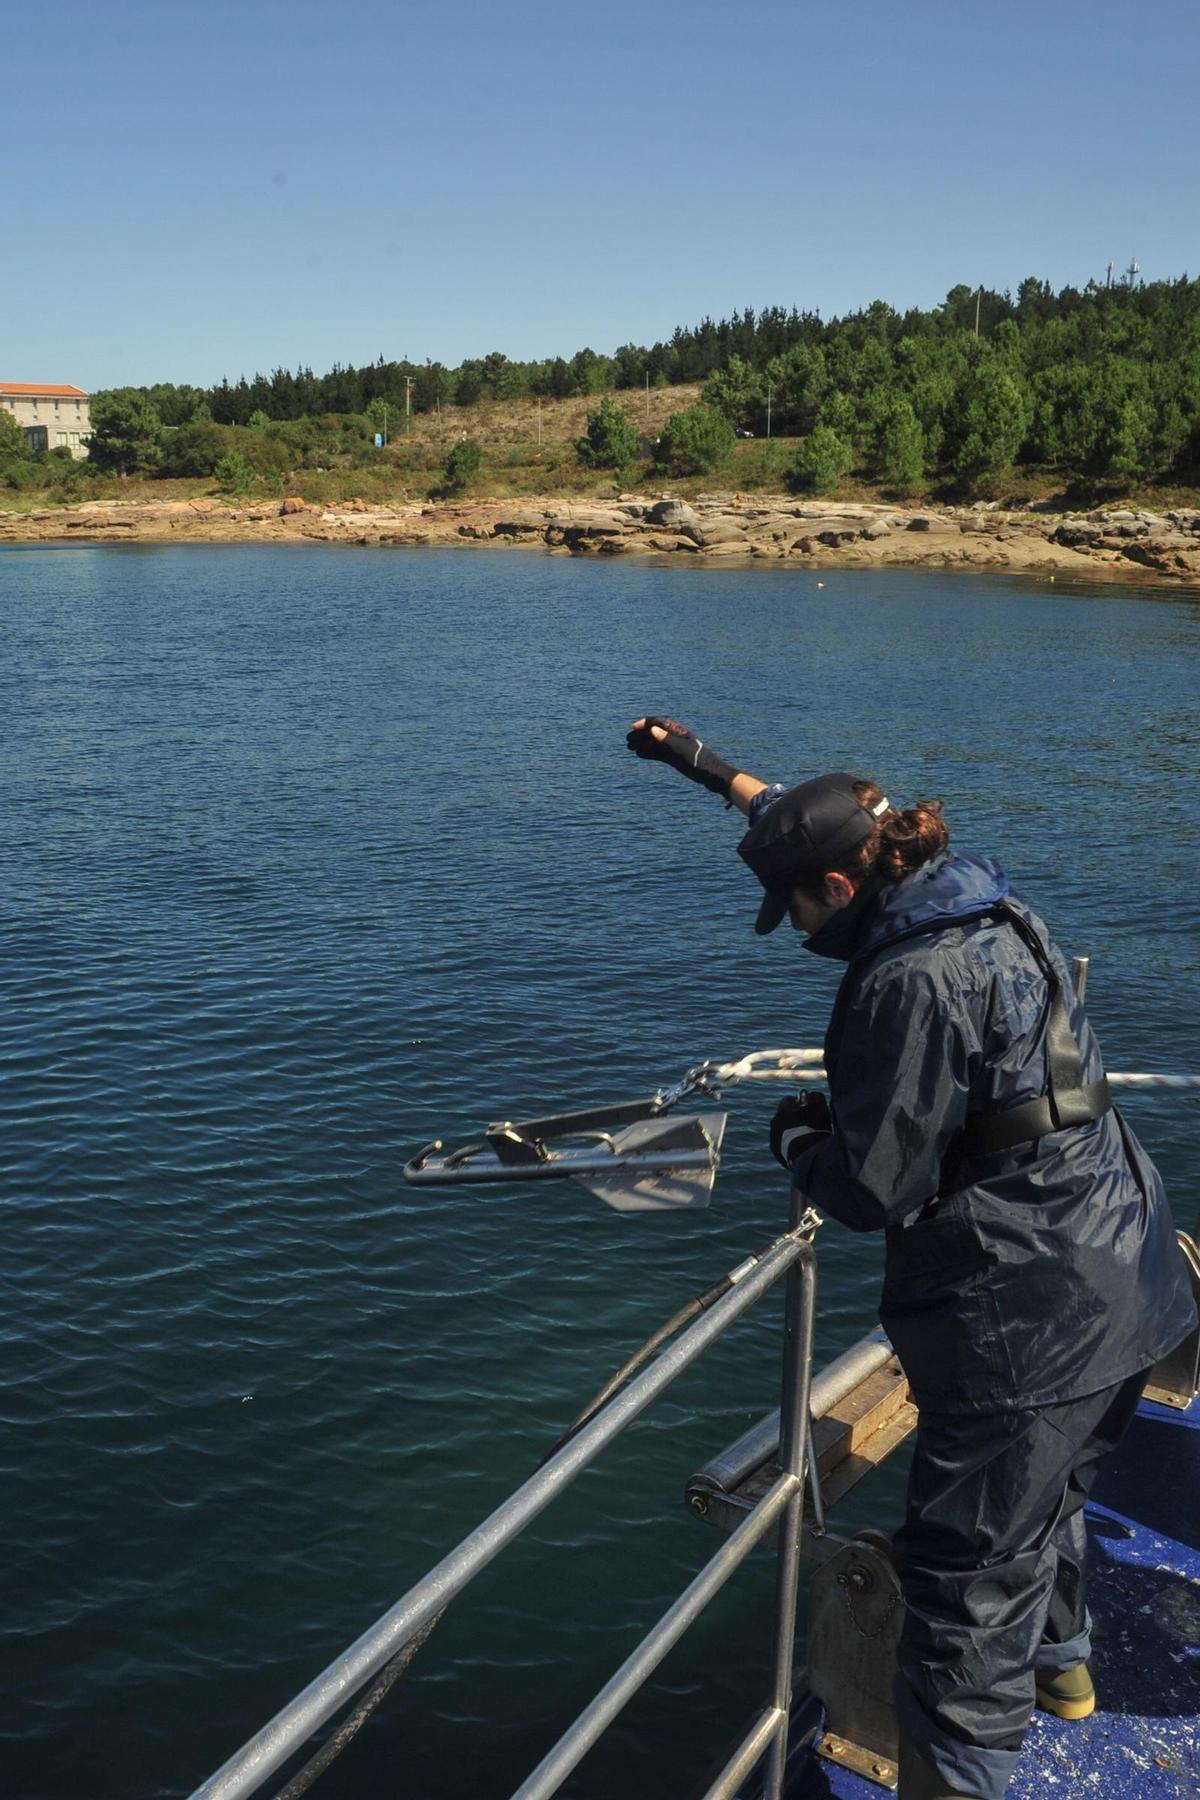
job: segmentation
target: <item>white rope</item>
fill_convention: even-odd
[[[746,1079],[770,1079],[783,1078],[793,1073],[802,1066],[816,1066],[807,1078],[824,1079],[823,1049],[803,1049],[765,1049],[749,1053],[736,1061],[715,1066],[707,1065],[714,1078],[726,1083]],[[770,1061],[774,1066],[760,1069],[754,1065]]]
[[[1132,1088],[1192,1091],[1200,1091],[1200,1076],[1188,1074],[1174,1074],[1147,1072],[1119,1072],[1108,1074],[1108,1084]]]
[[[718,1085],[727,1085],[744,1080],[779,1080],[820,1081],[826,1079],[822,1050],[817,1048],[758,1049],[735,1060],[718,1064],[702,1064],[703,1072]],[[1200,1092],[1200,1075],[1147,1072],[1118,1072],[1107,1075],[1110,1086],[1147,1090]]]

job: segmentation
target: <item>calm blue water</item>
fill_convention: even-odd
[[[820,1039],[836,976],[786,933],[755,939],[756,888],[735,857],[738,815],[623,749],[631,717],[669,708],[754,772],[789,781],[837,765],[877,774],[896,798],[942,795],[959,845],[999,855],[1068,951],[1093,954],[1092,1012],[1113,1068],[1195,1068],[1198,609],[1187,596],[941,576],[676,569],[498,555],[289,548],[41,548],[0,552],[3,857],[0,1040],[5,1161],[3,1524],[6,1543],[0,1791],[30,1800],[120,1800],[186,1793],[526,1475],[574,1410],[656,1323],[781,1226],[786,1201],[764,1147],[773,1091],[738,1089],[715,1206],[705,1215],[617,1217],[579,1188],[405,1190],[400,1165],[428,1138],[466,1139],[493,1116],[651,1090],[703,1056]],[[508,1794],[714,1545],[678,1504],[686,1475],[774,1400],[777,1308],[770,1302],[681,1384],[461,1602],[319,1794],[485,1800]],[[682,1793],[716,1762],[762,1695],[771,1593],[767,1566],[747,1570],[575,1780],[575,1795]],[[830,1225],[821,1248],[821,1360],[870,1326],[879,1251]],[[1192,1222],[1197,1111],[1192,1103],[1140,1097],[1128,1107]],[[868,1505],[886,1523],[903,1479],[895,1469]]]

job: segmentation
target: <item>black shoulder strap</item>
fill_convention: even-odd
[[[1011,926],[1026,945],[1049,988],[1049,1015],[1047,1025],[1047,1092],[1040,1097],[999,1113],[969,1119],[950,1147],[956,1154],[977,1155],[1010,1148],[1056,1131],[1088,1123],[1102,1116],[1112,1106],[1107,1080],[1083,1085],[1081,1050],[1073,1032],[1060,981],[1047,948],[1028,920],[1005,902],[997,902],[988,912]]]
[[[970,1117],[948,1147],[947,1156],[976,1156],[1016,1147],[1059,1130],[1081,1125],[1101,1117],[1112,1105],[1107,1079],[1085,1085],[1082,1081],[1082,1055],[1073,1031],[1057,972],[1046,946],[1029,921],[1006,901],[996,901],[960,916],[935,919],[910,928],[903,937],[918,937],[994,919],[1011,926],[1027,946],[1049,990],[1049,1015],[1047,1025],[1047,1093],[999,1113]],[[834,1060],[856,970],[852,963],[839,990],[826,1039],[826,1066]]]

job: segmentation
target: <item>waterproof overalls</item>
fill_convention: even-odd
[[[894,885],[874,880],[806,942],[811,951],[848,962],[825,1044],[834,1130],[800,1152],[793,1178],[815,1205],[852,1229],[886,1231],[886,1268],[880,1315],[921,1408],[904,1525],[895,1542],[907,1610],[900,1640],[897,1703],[902,1730],[949,1785],[987,1800],[1002,1800],[1034,1704],[1034,1668],[1070,1668],[1088,1657],[1082,1505],[1099,1461],[1128,1425],[1148,1369],[1184,1338],[1196,1315],[1159,1175],[1116,1110],[999,1150],[980,1150],[978,1122],[1040,1098],[1047,1088],[1048,980],[1016,924],[1033,931],[1057,974],[1087,1084],[1102,1084],[1101,1056],[1062,960],[1037,917],[1012,898],[998,864],[946,852]],[[988,914],[1000,902],[1017,914],[1016,922]]]

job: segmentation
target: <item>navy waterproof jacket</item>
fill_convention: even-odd
[[[834,1132],[801,1151],[793,1177],[815,1205],[854,1230],[885,1229],[887,1262],[880,1316],[922,1408],[931,1411],[997,1411],[1051,1404],[1091,1394],[1149,1367],[1181,1341],[1196,1318],[1188,1281],[1159,1174],[1117,1111],[1005,1150],[965,1157],[954,1142],[967,1120],[1004,1111],[1045,1093],[1048,983],[1013,925],[981,915],[1002,898],[1032,924],[1053,958],[1082,1056],[1084,1084],[1103,1076],[1099,1050],[1063,963],[1040,921],[1009,894],[1007,877],[996,863],[946,852],[896,884],[872,883],[807,941],[812,951],[848,962],[825,1044]]]

